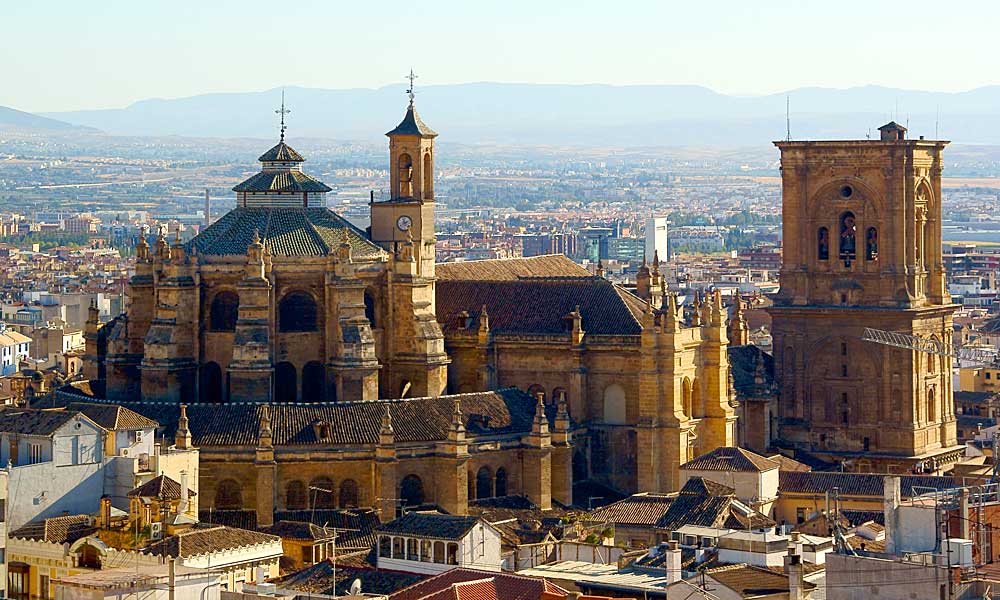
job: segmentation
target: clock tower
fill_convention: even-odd
[[[433,182],[434,166],[434,140],[438,135],[421,120],[415,109],[412,83],[415,76],[410,72],[409,104],[402,122],[386,134],[389,139],[390,198],[383,201],[371,200],[371,240],[386,249],[392,256],[390,300],[395,321],[386,345],[386,358],[379,385],[385,397],[403,397],[436,396],[444,393],[447,383],[447,365],[450,361],[444,349],[444,336],[436,319],[434,283],[435,255],[434,194]]]
[[[416,76],[411,74],[411,85],[408,91],[410,101],[404,118],[394,129],[386,134],[389,139],[390,196],[388,200],[376,202],[373,198],[371,205],[371,239],[391,252],[397,252],[403,244],[412,244],[412,253],[419,275],[433,278],[435,257],[434,209],[434,139],[439,135],[423,122],[415,109],[413,100],[412,81]]]

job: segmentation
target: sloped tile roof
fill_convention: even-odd
[[[719,567],[705,571],[706,574],[744,598],[750,598],[774,594],[787,593],[789,589],[788,577],[782,574],[778,574],[766,569],[744,564]],[[816,584],[809,582],[803,582],[804,589],[809,590],[815,589]]]
[[[884,475],[876,474],[821,472],[814,471],[804,472],[780,471],[779,476],[779,494],[786,493],[823,494],[837,486],[842,496],[869,496],[882,498],[884,493]],[[957,485],[953,477],[933,476],[901,476],[901,493],[903,497],[911,497],[915,495],[915,488],[949,489]]]
[[[68,405],[66,410],[77,411],[82,413],[106,430],[123,431],[149,429],[158,427],[158,423],[122,406],[93,403],[74,402]]]
[[[329,192],[332,188],[302,171],[294,170],[272,172],[274,171],[260,172],[255,174],[232,188],[236,192]]]
[[[680,469],[708,471],[761,472],[779,468],[778,463],[745,449],[737,447],[719,447],[707,453],[695,458],[680,466]]]
[[[257,158],[261,162],[304,162],[305,160],[300,154],[283,141],[282,141]]]
[[[160,475],[145,483],[135,488],[128,493],[128,497],[149,498],[156,498],[162,500],[175,500],[181,498],[181,487],[179,483],[165,475]],[[188,489],[189,498],[196,495],[195,491]]]
[[[425,575],[361,566],[344,565],[339,555],[335,569],[332,560],[328,559],[280,579],[280,587],[315,594],[333,595],[335,591],[338,596],[346,595],[355,579],[360,580],[362,593],[386,595],[407,587],[427,578]]]
[[[492,580],[496,591],[496,600],[538,600],[546,592],[561,597],[569,596],[567,591],[543,579],[509,574],[461,568],[455,568],[390,594],[390,600],[423,600],[443,590],[450,589],[453,584],[473,581]]]
[[[264,528],[265,532],[287,539],[291,539],[311,541],[330,539],[336,536],[335,532],[312,523],[297,521],[282,520],[277,522],[271,527]]]
[[[415,135],[423,137],[436,137],[438,134],[424,123],[415,109],[412,104],[408,108],[403,120],[392,130],[386,133],[387,136],[398,135]]]
[[[308,404],[269,404],[273,441],[274,445],[364,445],[377,443],[382,418],[388,405],[397,442],[425,442],[445,439],[450,428],[455,400],[459,401],[467,432],[472,435],[486,434],[491,435],[523,434],[530,431],[537,401],[515,387],[502,390],[426,398]],[[261,415],[265,405],[252,403],[205,404],[188,404],[189,427],[195,446],[249,446],[257,443]],[[176,430],[179,411],[176,403],[120,403],[160,423],[162,428],[157,434],[172,438]],[[328,424],[329,438],[320,440],[314,425],[320,422]],[[35,411],[66,415],[66,411]],[[550,425],[554,416],[549,413]]]
[[[386,252],[368,239],[366,234],[335,213],[323,207],[300,208],[296,207],[236,207],[190,241],[188,246],[205,255],[245,255],[256,233],[272,256],[325,256],[340,246],[346,230],[353,257],[376,258],[386,256]]]
[[[142,550],[144,553],[162,556],[186,557],[241,548],[280,541],[280,537],[255,531],[234,528],[223,526],[204,526],[200,525],[152,543]]]
[[[12,538],[49,542],[56,543],[70,543],[94,533],[97,529],[91,523],[90,515],[71,515],[44,519],[29,522],[8,535]]]
[[[566,316],[579,305],[585,335],[640,335],[642,330],[640,319],[645,306],[643,301],[603,278],[588,276],[544,279],[537,278],[509,281],[441,280],[436,285],[436,309],[439,322],[446,331],[457,329],[459,313],[466,312],[473,318],[472,327],[477,327],[484,304],[489,316],[490,331],[494,333],[564,334],[569,331],[570,323]]]
[[[591,511],[585,519],[589,522],[609,522],[617,525],[628,526],[654,526],[663,516],[676,499],[676,495],[669,495],[650,493],[640,493]]]
[[[27,435],[47,436],[52,434],[61,427],[75,417],[78,413],[74,411],[60,410],[44,410],[25,408],[8,407],[0,410],[0,432]]]
[[[441,263],[436,265],[436,275],[439,281],[446,280],[509,281],[535,278],[568,277],[593,277],[589,271],[562,254],[554,254],[529,257],[505,259],[495,259]]]
[[[468,516],[447,515],[439,513],[428,513],[413,511],[407,513],[400,517],[379,527],[377,533],[407,535],[460,541],[480,520],[477,516]]]
[[[735,493],[735,489],[729,486],[699,477],[691,477],[685,482],[679,494],[714,496],[733,496]]]

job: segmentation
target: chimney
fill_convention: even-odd
[[[205,192],[204,220],[205,227],[209,226],[211,222],[211,206],[209,190],[206,187]]]
[[[188,484],[188,475],[186,470],[181,470],[181,479],[180,483],[181,491],[180,501],[177,512],[179,514],[183,514],[188,512],[189,495]]]
[[[678,546],[678,542],[672,540],[668,542],[668,548],[665,553],[664,562],[664,566],[666,573],[666,579],[668,584],[678,581],[682,578],[682,553]]]
[[[898,543],[897,537],[898,533],[898,508],[900,503],[901,493],[901,479],[897,476],[884,476],[884,512],[886,553],[890,555],[894,555],[898,553],[897,547]]]
[[[789,554],[786,558],[786,573],[788,577],[789,592],[788,596],[789,600],[805,600],[804,590],[803,569],[800,555],[794,553],[794,547],[789,546]]]
[[[110,527],[110,520],[112,504],[110,496],[103,496],[100,500],[100,515],[99,517],[98,528],[102,529],[106,529]]]
[[[958,518],[960,525],[960,537],[963,539],[972,539],[970,533],[969,496],[969,489],[964,487],[959,489],[959,513]]]

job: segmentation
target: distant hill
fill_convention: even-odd
[[[669,85],[637,86],[472,83],[418,88],[417,105],[425,121],[442,134],[441,140],[468,143],[616,146],[754,146],[785,137],[785,93],[753,97],[727,96],[703,87]],[[964,143],[1000,144],[1000,85],[958,93],[942,93],[867,86],[844,89],[802,88],[787,93],[791,103],[791,130],[794,138],[860,138],[891,119],[910,124],[911,134],[933,137],[939,113],[941,137]],[[46,116],[121,135],[173,135],[219,137],[274,137],[277,127],[274,111],[279,100],[279,89],[258,92],[211,94],[168,100],[144,100],[121,109],[50,113]],[[286,88],[290,109],[289,136],[376,140],[402,117],[406,102],[403,85],[372,89],[340,89]]]
[[[40,116],[30,113],[6,107],[0,106],[0,130],[14,129],[25,130],[61,130],[66,131],[70,130],[81,129],[76,125],[52,118]]]

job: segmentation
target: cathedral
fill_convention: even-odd
[[[402,506],[433,504],[455,514],[466,513],[470,500],[521,494],[542,508],[573,504],[573,483],[590,480],[624,493],[679,489],[679,465],[705,451],[736,444],[736,409],[728,357],[727,312],[718,293],[681,312],[675,296],[666,292],[657,257],[641,268],[635,294],[559,255],[437,264],[435,258],[435,133],[418,115],[411,97],[402,121],[389,132],[389,199],[370,203],[371,227],[363,231],[326,207],[327,186],[303,171],[304,158],[286,143],[283,123],[279,143],[259,157],[260,171],[233,188],[238,205],[187,243],[160,236],[153,245],[140,241],[126,313],[101,326],[93,310],[87,328],[86,381],[58,391],[57,400],[122,403],[161,423],[162,433],[180,446],[199,446],[201,508],[254,510],[263,525],[279,510],[371,506],[390,516]]]

